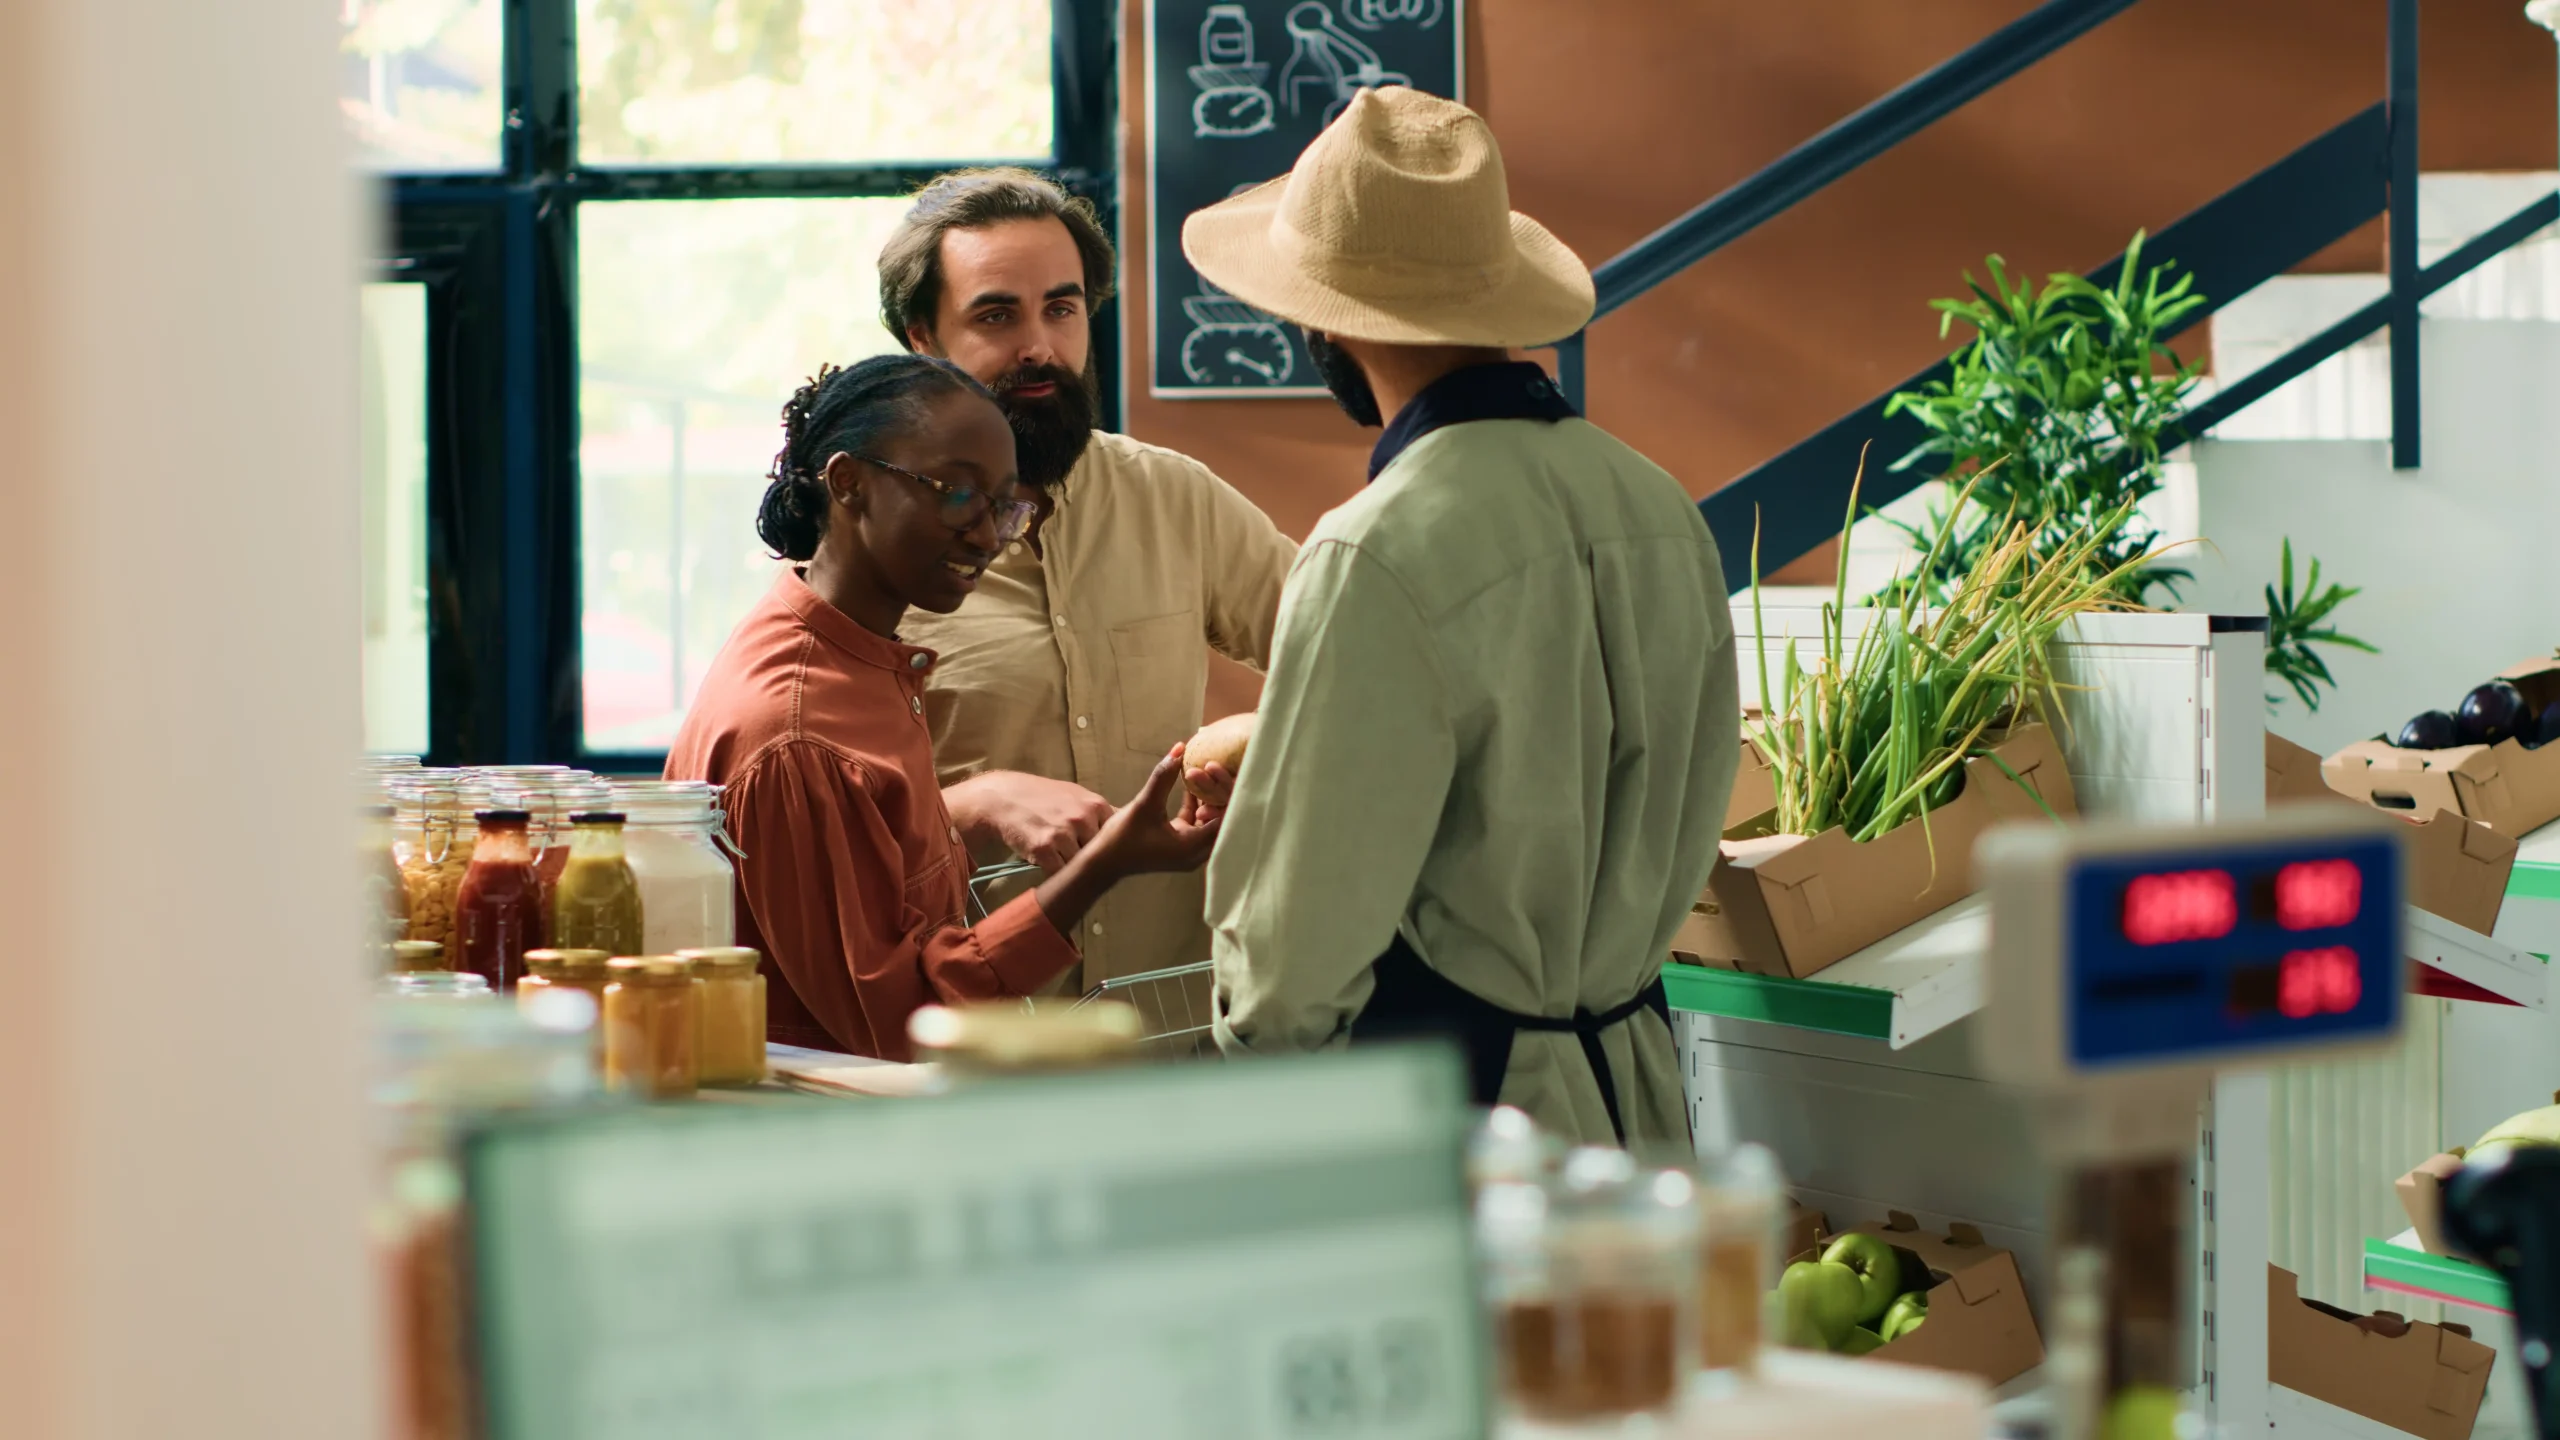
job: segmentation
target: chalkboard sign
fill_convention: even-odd
[[[1463,100],[1464,0],[1148,0],[1148,192],[1152,395],[1173,399],[1321,395],[1326,392],[1292,327],[1220,291],[1193,270],[1180,250],[1181,224],[1191,213],[1289,170],[1308,143],[1364,88],[1399,84]]]

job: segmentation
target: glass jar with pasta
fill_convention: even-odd
[[[474,814],[486,804],[487,787],[461,771],[424,769],[401,776],[389,783],[393,806],[392,851],[406,890],[408,925],[405,938],[443,944],[449,956],[454,952],[455,906],[479,837]]]

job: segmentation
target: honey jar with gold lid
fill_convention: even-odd
[[[689,961],[674,956],[618,957],[607,962],[610,978],[604,993],[605,1075],[607,1087],[651,1098],[674,1098],[694,1095],[700,1083],[696,1043],[700,995]]]
[[[1144,1034],[1143,1019],[1134,1007],[1114,1000],[1095,1003],[1034,1008],[1018,1002],[922,1007],[909,1017],[909,1036],[920,1060],[935,1061],[958,1074],[999,1074],[1085,1069],[1126,1062],[1137,1057]]]
[[[768,983],[760,972],[761,954],[747,947],[702,947],[676,952],[692,965],[699,999],[697,1045],[699,1080],[705,1086],[754,1086],[766,1078],[765,1033]]]

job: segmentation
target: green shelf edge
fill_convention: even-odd
[[[2517,861],[2513,867],[2506,895],[2545,900],[2560,900],[2560,863]]]
[[[2364,1273],[2368,1282],[2379,1279],[2502,1311],[2512,1307],[2507,1285],[2488,1269],[2471,1262],[2409,1250],[2383,1239],[2367,1238],[2364,1242]]]
[[[1670,1008],[1691,1013],[1777,1024],[1857,1038],[1890,1041],[1894,995],[1880,990],[1815,981],[1754,975],[1672,961],[1663,966],[1663,981]]]

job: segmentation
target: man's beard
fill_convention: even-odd
[[[1374,390],[1356,361],[1328,337],[1301,327],[1300,334],[1316,370],[1340,408],[1360,427],[1380,427],[1384,422]]]
[[[1028,366],[1000,377],[991,388],[1015,436],[1020,483],[1037,490],[1049,491],[1061,484],[1086,450],[1099,419],[1098,389],[1092,378],[1058,365]],[[1020,387],[1045,382],[1055,385],[1051,395],[1028,398],[1017,393]]]

